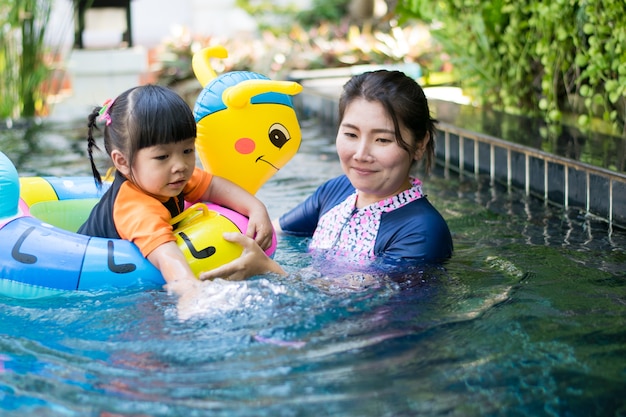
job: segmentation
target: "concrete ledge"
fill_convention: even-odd
[[[73,50],[70,56],[68,66],[72,87],[71,94],[55,105],[50,116],[55,120],[68,120],[86,117],[93,107],[102,104],[107,98],[113,98],[127,89],[141,84],[141,76],[148,71],[148,53],[142,46],[124,49],[80,50]]]
[[[123,49],[100,49],[96,50],[78,49],[74,49],[71,53],[69,61],[69,68],[76,77],[103,76],[118,75],[136,75],[141,73],[147,71],[147,51],[141,47],[135,47]]]

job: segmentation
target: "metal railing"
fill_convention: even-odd
[[[446,169],[452,169],[462,176],[467,175],[479,176],[487,174],[492,182],[498,181],[510,187],[517,187],[523,189],[527,195],[532,195],[567,209],[573,206],[582,208],[587,214],[604,219],[613,225],[626,228],[626,175],[507,141],[487,135],[474,132],[446,123],[439,123],[438,128],[443,137],[437,144],[437,157]]]

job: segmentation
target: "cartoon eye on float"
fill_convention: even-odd
[[[271,143],[279,149],[283,147],[291,138],[288,129],[280,123],[275,123],[270,127],[268,136]]]

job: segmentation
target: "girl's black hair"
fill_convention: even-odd
[[[92,133],[97,127],[98,116],[102,116],[104,124],[104,147],[109,156],[114,148],[122,152],[132,167],[137,151],[152,146],[180,142],[197,136],[196,124],[191,110],[187,103],[175,92],[165,87],[154,85],[146,85],[128,89],[120,95],[105,109],[101,106],[95,107],[88,117],[88,153],[94,178],[98,185],[102,185],[102,180],[93,158],[93,149],[98,147]]]
[[[435,156],[435,148],[436,120],[431,117],[426,97],[423,90],[415,80],[400,71],[376,70],[354,76],[345,84],[339,103],[339,121],[343,119],[346,108],[355,99],[362,98],[371,102],[380,102],[393,121],[397,143],[411,155],[424,140],[429,140],[424,149],[424,167],[426,172],[430,172]],[[400,121],[413,135],[416,142],[413,148],[400,133]]]

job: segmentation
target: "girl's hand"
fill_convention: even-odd
[[[209,280],[217,278],[222,278],[228,280],[243,280],[256,275],[271,273],[286,275],[286,272],[275,261],[268,257],[255,241],[249,237],[239,233],[233,232],[223,234],[224,238],[228,241],[239,244],[244,248],[242,255],[238,258],[226,264],[214,269],[200,274],[199,280]]]
[[[267,209],[263,203],[257,198],[241,187],[226,179],[218,176],[213,176],[209,186],[201,198],[201,201],[209,201],[222,206],[230,208],[248,217],[248,226],[245,235],[254,239],[265,250],[271,246],[274,233]]]
[[[248,226],[245,235],[254,239],[259,246],[264,250],[268,249],[271,245],[274,234],[274,231],[271,220],[264,205],[261,203],[257,209],[251,211],[249,217]]]

